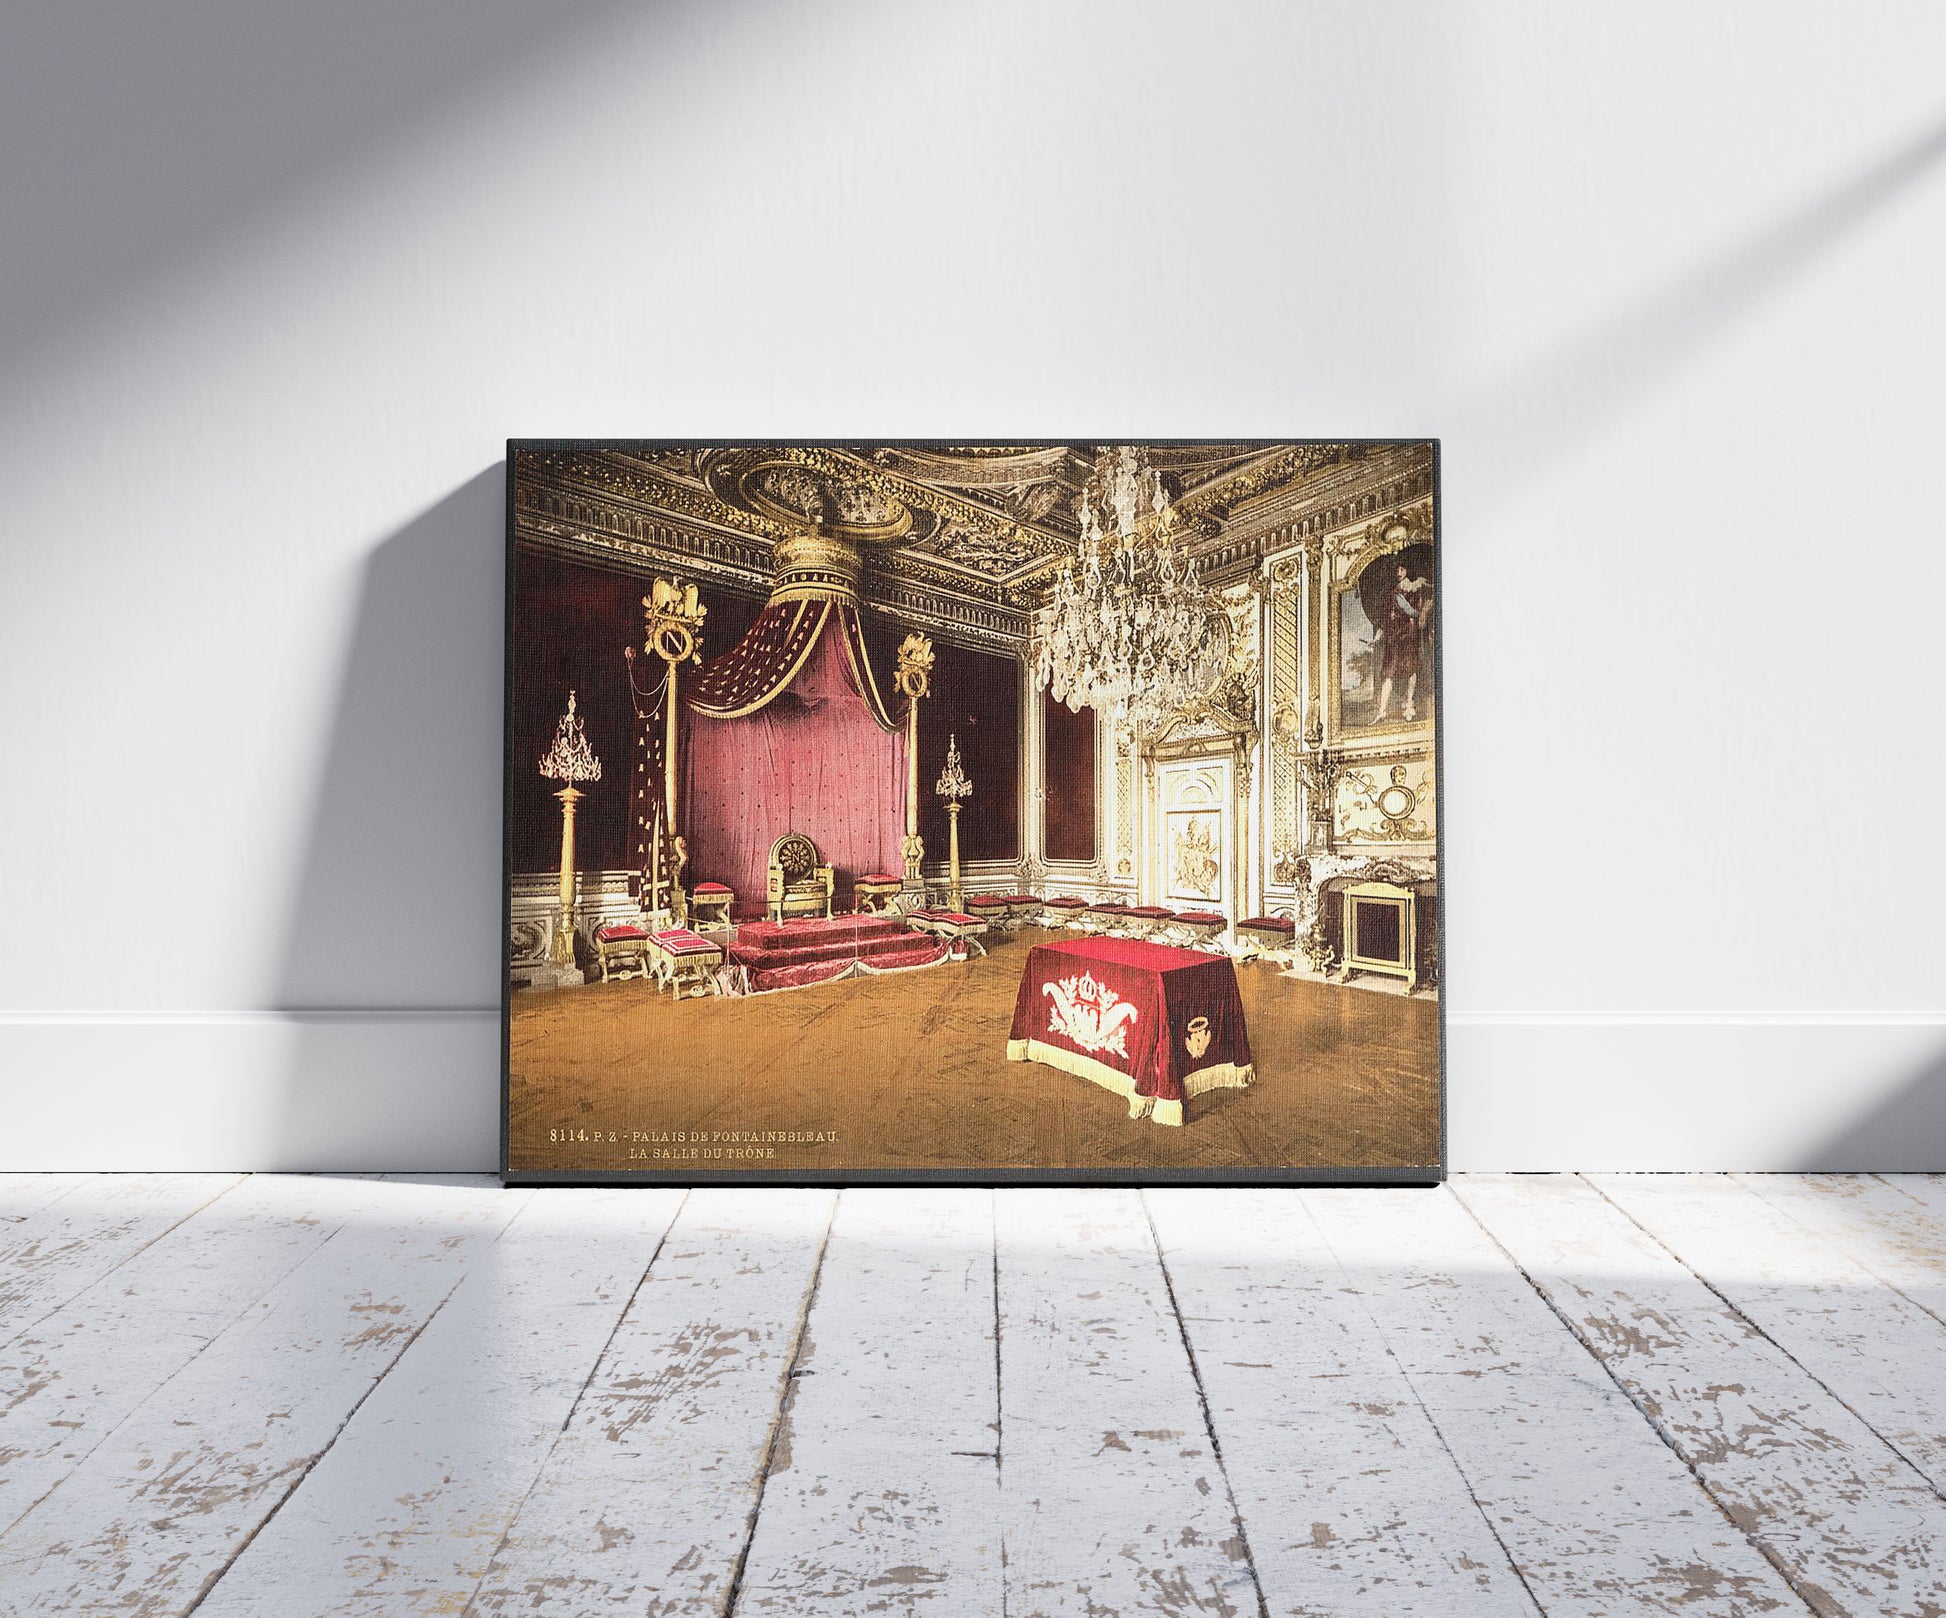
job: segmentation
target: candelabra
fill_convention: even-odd
[[[575,942],[575,808],[582,795],[576,784],[599,782],[603,768],[587,742],[583,722],[576,712],[576,693],[570,690],[566,714],[559,720],[552,746],[538,765],[543,777],[565,783],[555,795],[562,804],[562,841],[559,886],[559,914],[549,956],[563,977],[576,971]]]
[[[947,800],[946,807],[949,819],[950,906],[957,912],[963,908],[957,823],[961,808],[960,799],[968,797],[973,793],[973,784],[964,772],[956,741],[956,734],[949,735],[949,749],[945,768],[935,787],[936,794]]]
[[[1305,843],[1307,851],[1328,854],[1334,852],[1334,823],[1336,790],[1343,759],[1338,750],[1325,748],[1321,724],[1314,716],[1305,734],[1304,748],[1297,760],[1305,791],[1309,829]]]

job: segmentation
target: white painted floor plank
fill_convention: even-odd
[[[1946,1501],[1946,1181],[1936,1176],[1462,1178],[1453,1191],[697,1191],[671,1227],[679,1191],[503,1191],[483,1180],[0,1175],[0,1289],[20,1335],[0,1357],[0,1613],[284,1615],[707,1613],[1225,1614],[1271,1618],[1685,1614],[1940,1614]]]
[[[1642,1613],[1708,1614],[1713,1618],[1804,1611],[1801,1599],[1706,1493],[1631,1402],[1450,1192],[1345,1190],[1309,1190],[1298,1194],[1343,1267],[1346,1286],[1359,1298],[1543,1611],[1551,1618],[1629,1618]]]
[[[90,1287],[200,1209],[242,1182],[244,1176],[231,1174],[118,1174],[93,1177],[92,1181],[30,1211],[19,1221],[0,1227],[0,1346],[14,1337]]]
[[[1870,1177],[1903,1193],[1926,1206],[1935,1220],[1946,1224],[1946,1173],[1885,1173]]]
[[[1946,1326],[1831,1243],[1724,1175],[1596,1175],[1587,1179],[1923,1473],[1935,1491],[1946,1495]]]
[[[1934,1317],[1946,1322],[1946,1186],[1941,1176],[1820,1174],[1799,1176],[1740,1174],[1732,1178],[1809,1230],[1816,1232]]]
[[[1946,1505],[1918,1472],[1827,1390],[1592,1186],[1572,1176],[1466,1177],[1456,1193],[1567,1318],[1741,1527],[1770,1554],[1815,1611],[1906,1618],[1946,1611]]]
[[[351,1217],[372,1212],[377,1182],[266,1175],[252,1177],[202,1208],[0,1349],[0,1531],[4,1531],[81,1462],[107,1435]]]
[[[47,1173],[23,1172],[0,1172],[0,1227],[20,1223],[32,1213],[81,1187],[98,1176],[77,1172]]]
[[[985,1189],[855,1189],[844,1192],[832,1230],[735,1611],[785,1615],[934,1612],[960,1618],[999,1618],[1002,1608],[993,1194]]]
[[[1535,1615],[1538,1610],[1360,1299],[1347,1292],[1344,1272],[1293,1191],[1174,1189],[1145,1192],[1177,1303],[1195,1358],[1268,1611],[1279,1618],[1470,1618],[1475,1615]]]
[[[1255,1613],[1261,1605],[1234,1500],[1211,1441],[1195,1378],[1138,1192],[1118,1190],[1008,1190],[997,1201],[1002,1413],[1002,1491],[1009,1618],[1112,1614]]]
[[[710,1188],[692,1192],[467,1611],[511,1615],[714,1614],[723,1611],[745,1549],[837,1196],[827,1191]]]
[[[186,1612],[298,1484],[366,1396],[527,1197],[481,1178],[455,1183],[387,1183],[370,1213],[350,1221],[128,1418],[47,1496],[0,1537],[0,1578],[14,1614],[113,1613],[152,1618]]]
[[[480,1581],[681,1204],[683,1193],[673,1189],[615,1188],[602,1190],[555,1189],[531,1197],[498,1241],[480,1255],[447,1302],[366,1401],[301,1487],[230,1568],[198,1610],[198,1618],[386,1618],[461,1612]]]

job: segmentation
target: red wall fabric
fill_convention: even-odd
[[[510,855],[515,872],[545,872],[559,869],[562,807],[552,795],[562,784],[540,776],[537,762],[548,751],[571,688],[591,747],[603,766],[603,779],[586,787],[577,814],[577,866],[584,871],[625,866],[633,718],[622,653],[633,638],[643,584],[626,576],[568,562],[521,546],[515,553],[512,652]]]
[[[906,748],[903,731],[882,732],[852,684],[843,637],[830,625],[792,686],[758,712],[738,719],[714,720],[687,710],[683,716],[684,831],[690,848],[687,880],[725,882],[736,891],[735,914],[756,916],[764,909],[769,848],[778,837],[794,830],[812,839],[823,861],[836,867],[838,904],[848,905],[851,884],[860,874],[903,871],[899,848],[904,826]]]
[[[573,561],[521,544],[515,550],[513,587],[510,854],[514,872],[543,873],[559,869],[561,808],[552,795],[560,785],[538,775],[538,761],[548,748],[571,688],[591,746],[603,764],[603,779],[586,790],[577,815],[577,865],[580,870],[638,869],[630,801],[634,722],[623,650],[637,646],[637,682],[649,688],[661,679],[662,664],[641,654],[643,596],[648,593],[648,579]],[[709,609],[703,647],[705,660],[739,643],[764,603],[707,585],[701,595]]]
[[[1019,796],[1020,676],[1019,663],[1009,656],[970,649],[933,636],[935,660],[930,695],[920,706],[920,826],[927,863],[946,861],[948,850],[948,817],[934,787],[945,766],[949,740],[956,735],[964,769],[976,788],[959,818],[962,861],[1010,861],[1020,858]],[[865,628],[880,680],[884,683],[905,627],[871,614]]]

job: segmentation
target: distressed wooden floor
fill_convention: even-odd
[[[1464,1177],[1442,1191],[504,1191],[481,1179],[0,1175],[0,1613],[265,1615],[550,1614],[1329,1615],[1946,1614],[1946,1178],[1731,1176]]]

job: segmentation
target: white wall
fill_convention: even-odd
[[[1946,1167],[1946,876],[1941,861],[1942,362],[1946,362],[1946,13],[1934,4],[1344,0],[1252,4],[466,3],[43,0],[12,8],[0,77],[0,692],[0,1156],[6,1167],[488,1166],[495,1156],[502,441],[510,434],[1437,435],[1444,438],[1452,1159],[1457,1167]]]

